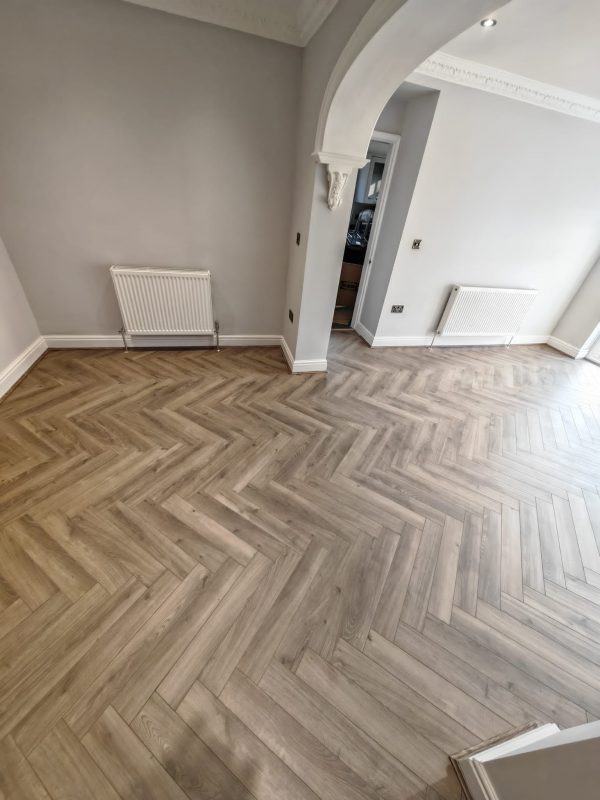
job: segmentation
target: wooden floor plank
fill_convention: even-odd
[[[539,592],[544,592],[544,579],[542,555],[536,506],[525,503],[520,503],[520,520],[522,564],[522,583]]]
[[[477,737],[445,712],[436,701],[435,695],[427,698],[415,690],[409,676],[408,680],[401,680],[399,676],[372,658],[371,643],[367,643],[368,655],[362,653],[340,639],[331,662],[337,669],[430,742],[444,752],[457,752],[477,742]]]
[[[327,374],[290,375],[278,347],[172,351],[50,350],[0,405],[0,795],[31,800],[191,798],[195,800],[324,800],[344,798],[399,800],[459,800],[460,791],[447,757],[453,751],[534,720],[567,727],[600,717],[600,406],[600,369],[540,345],[499,348],[370,348],[351,332],[331,338]]]
[[[159,685],[157,690],[161,697],[174,708],[179,704],[218,646],[245,608],[249,597],[253,596],[259,585],[266,577],[268,570],[272,563],[264,556],[257,552],[225,594],[216,608],[209,614],[207,619]]]
[[[258,800],[270,800],[275,797],[284,800],[315,800],[318,796],[280,759],[221,702],[199,683],[195,683],[177,709],[177,713],[211,750],[252,794]]]
[[[221,798],[231,800],[252,800],[253,796],[249,791],[167,703],[155,694],[148,701],[132,723],[133,730],[173,779],[183,790],[191,800],[203,800]]]
[[[468,660],[464,660],[439,643],[407,626],[401,624],[396,631],[395,642],[403,652],[411,656],[426,667],[433,670],[493,713],[497,717],[506,721],[506,726],[519,727],[540,718],[541,712],[497,682],[484,672],[479,670]],[[468,658],[468,652],[464,652],[465,658]],[[457,652],[462,655],[458,647]]]
[[[200,510],[196,508],[177,495],[173,495],[163,504],[163,508],[179,520],[200,534],[208,541],[211,546],[223,552],[229,557],[244,565],[248,563],[256,551],[253,548],[225,527],[214,521]]]
[[[510,508],[504,505],[502,509],[501,529],[502,533],[501,562],[501,590],[505,593],[522,600],[523,595],[522,580],[522,563],[520,518],[518,510]]]
[[[384,638],[373,632],[365,649],[365,655],[405,683],[429,702],[473,733],[475,737],[483,740],[491,738],[504,730],[506,726],[505,720],[492,713],[469,694],[445,679],[434,670],[426,666]]]
[[[441,794],[449,800],[460,798],[460,790],[455,776],[448,768],[448,762],[442,751],[422,736],[355,683],[316,654],[307,650],[296,673],[317,692],[331,703],[367,734],[407,766],[428,784],[436,787]]]
[[[434,578],[442,534],[442,528],[437,524],[428,521],[421,534],[419,545],[400,618],[404,622],[418,629],[423,627]]]
[[[62,720],[41,742],[29,756],[30,762],[55,800],[69,800],[73,798],[89,798],[89,800],[120,800],[117,792],[77,737]]]
[[[565,578],[559,536],[553,507],[551,503],[537,500],[536,504],[539,528],[544,579],[565,587]]]
[[[141,593],[136,587],[132,594],[133,602],[123,607],[123,612],[94,643],[82,658],[47,692],[43,698],[16,727],[13,735],[18,744],[25,753],[29,752],[47,733],[63,717],[85,696],[87,689],[104,672],[127,645],[142,625],[159,609],[176,587],[178,581],[169,573],[163,573],[152,586]]]
[[[568,502],[561,498],[553,497],[553,504],[562,558],[563,567],[565,574],[585,581],[585,575],[580,551],[570,506]]]
[[[186,795],[113,708],[109,707],[81,741],[90,755],[105,775],[109,777],[121,797],[143,797],[149,800],[186,800]]]
[[[359,774],[381,797],[391,800],[400,794],[408,797],[424,790],[426,784],[372,739],[307,684],[280,663],[272,662],[260,681],[260,687],[279,705],[283,708],[327,748],[333,742],[339,743],[336,749],[338,757],[348,766]]]
[[[252,680],[258,681],[267,667],[286,631],[289,624],[325,558],[327,552],[317,543],[313,542],[307,549],[304,555],[297,565],[288,582],[267,615],[239,664],[241,670]]]
[[[459,561],[456,567],[456,582],[453,603],[473,615],[476,611],[477,603],[483,522],[482,517],[470,514],[466,514],[459,554]],[[393,637],[388,636],[385,638],[392,639]],[[381,631],[384,637],[386,632]]]
[[[271,565],[269,572],[246,602],[243,609],[204,666],[200,674],[200,681],[218,696],[263,623],[272,606],[283,590],[300,560],[300,555],[291,549],[287,554]]]
[[[373,628],[388,638],[393,638],[400,618],[420,540],[420,531],[412,526],[405,526],[400,534],[400,540],[393,559],[387,579],[382,592],[375,617],[373,621]]]
[[[569,727],[583,723],[585,716],[581,707],[553,691],[530,676],[523,670],[489,650],[482,644],[462,632],[453,626],[447,626],[434,618],[427,620],[425,627],[426,636],[464,661],[471,664],[480,672],[489,677],[526,703],[528,707],[536,709],[540,718],[553,720],[565,727]]]
[[[236,670],[222,693],[221,698],[224,704],[295,773],[319,796],[339,800],[350,798],[354,800],[376,800],[377,794],[351,769],[306,729],[240,672]]]
[[[584,568],[600,573],[600,555],[594,534],[588,510],[584,498],[569,492],[569,505],[574,525],[581,558]]]
[[[10,736],[0,740],[0,763],[2,767],[0,771],[0,792],[2,796],[11,800],[52,800],[30,764],[18,748]]]
[[[451,616],[456,583],[456,577],[463,531],[463,523],[447,515],[442,534],[440,546],[428,607],[429,613],[449,623]]]
[[[182,602],[172,622],[167,616],[168,628],[152,650],[149,659],[141,663],[134,675],[122,688],[112,703],[114,707],[125,720],[131,721],[200,629],[225,596],[240,573],[241,568],[235,561],[228,561],[201,586],[197,594],[190,592],[181,592]],[[194,576],[197,568],[187,577]]]
[[[58,591],[58,588],[38,565],[34,562],[20,545],[15,531],[11,531],[7,526],[0,534],[0,574],[15,594],[15,598],[20,597],[27,606],[33,610],[42,604]]]

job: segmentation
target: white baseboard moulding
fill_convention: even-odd
[[[435,347],[486,346],[506,346],[509,341],[506,337],[490,336],[437,336],[433,345]],[[374,336],[371,345],[373,347],[427,347],[431,345],[433,340],[433,334],[425,336],[395,337],[391,336]],[[547,344],[549,337],[546,335],[524,335],[516,335],[512,341],[513,345]]]
[[[433,340],[433,334],[422,336],[376,336],[359,321],[355,326],[356,332],[372,347],[429,347]],[[589,353],[589,348],[578,348],[552,335],[518,334],[512,341],[513,345],[547,344],[551,347],[575,359],[585,358]],[[508,341],[502,337],[477,337],[453,336],[443,337],[437,336],[433,347],[482,346],[505,346]]]
[[[281,347],[285,358],[290,370],[293,374],[319,372],[327,372],[327,359],[302,360],[294,359],[292,352],[284,337],[281,337]]]
[[[585,358],[589,351],[585,348],[579,348],[558,338],[553,336],[549,336],[547,341],[548,345],[561,352],[575,359]]]
[[[327,360],[295,360],[285,339],[280,334],[253,334],[249,335],[224,334],[220,335],[220,344],[225,347],[280,346],[292,373],[319,372],[327,370]],[[45,337],[48,349],[123,348],[123,340],[120,334],[77,335],[53,334]],[[153,348],[210,347],[215,343],[212,336],[187,336],[139,336],[133,337],[126,335],[127,345],[132,348]]]
[[[55,349],[119,348],[123,348],[123,340],[121,334],[91,335],[69,335],[53,334],[45,337],[48,348]],[[211,347],[215,343],[212,336],[126,336],[127,345],[133,348],[152,348]],[[236,335],[220,335],[220,343],[224,346],[242,347],[253,346],[281,346],[282,336],[275,334]]]
[[[0,373],[0,398],[16,385],[21,378],[28,372],[47,349],[47,345],[44,337],[40,336],[20,354],[4,369]]]
[[[87,335],[53,334],[39,337],[4,369],[0,373],[0,397],[4,396],[26,373],[44,353],[48,349],[123,348],[123,341],[120,334],[99,334]],[[226,335],[220,337],[221,344],[226,347],[280,346],[291,372],[296,374],[327,371],[327,359],[295,359],[284,337],[278,334]],[[192,337],[159,336],[155,337],[126,337],[129,347],[159,347],[213,346],[213,337]],[[356,332],[372,347],[427,347],[431,342],[433,336],[391,337],[375,336],[359,322],[355,327]],[[513,344],[520,345],[546,343],[553,348],[575,359],[586,358],[589,349],[578,348],[553,336],[519,335],[514,338]],[[505,345],[504,341],[493,337],[439,337],[434,346],[468,346]]]
[[[220,336],[220,344],[225,347],[280,346],[291,372],[296,373],[318,372],[327,371],[327,360],[295,360],[285,339],[280,334],[259,334],[245,335],[225,334]],[[120,334],[77,335],[53,334],[45,337],[47,348],[55,349],[123,348],[123,340]],[[131,348],[152,348],[211,347],[214,343],[212,336],[185,337],[177,336],[143,336],[131,337],[126,335],[126,341]]]

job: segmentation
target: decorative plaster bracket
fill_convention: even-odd
[[[334,210],[341,205],[343,197],[343,192],[349,176],[355,168],[359,169],[363,167],[368,163],[368,159],[359,156],[355,156],[326,152],[317,152],[313,154],[316,162],[327,166],[327,171],[329,188],[328,197],[328,206],[330,210]]]

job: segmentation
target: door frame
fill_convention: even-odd
[[[594,351],[598,342],[596,342],[594,346],[590,350],[585,358],[593,363],[600,366],[600,349],[597,354]]]
[[[599,322],[592,334],[588,338],[581,349],[586,350],[585,358],[595,364],[600,366],[600,324]],[[588,345],[591,340],[592,344]]]
[[[393,134],[375,130],[370,139],[391,145],[386,161],[382,178],[382,185],[376,205],[362,272],[350,326],[353,330],[359,320],[364,302],[375,255],[378,237],[380,233],[383,216],[388,198],[390,186],[401,138],[400,134]]]

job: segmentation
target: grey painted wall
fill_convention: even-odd
[[[578,349],[591,346],[593,342],[593,335],[600,325],[600,260],[599,258],[584,280],[553,332],[556,337]]]
[[[375,131],[381,131],[401,135],[407,99],[402,99],[394,95],[389,101],[383,110],[379,118],[375,127]]]
[[[30,345],[39,337],[39,330],[28,302],[9,255],[0,238],[0,374]]]
[[[600,125],[473,89],[433,80],[424,82],[441,91],[409,211],[405,223],[376,335],[386,337],[424,337],[432,334],[453,283],[537,288],[540,293],[520,333],[533,336],[549,335],[597,257],[600,226]],[[405,304],[403,315],[390,314],[391,303]],[[424,240],[421,251],[410,250],[413,237]],[[382,224],[396,226],[399,218],[387,215]]]
[[[304,296],[311,298],[311,286],[304,286],[304,273],[307,260],[328,263],[324,258],[330,258],[341,266],[336,274],[328,273],[326,277],[333,289],[337,284],[341,267],[345,236],[351,208],[351,200],[332,215],[323,201],[327,196],[327,182],[324,168],[315,164],[312,157],[315,147],[315,136],[322,100],[330,75],[341,52],[362,18],[374,0],[344,0],[339,2],[303,51],[300,111],[298,121],[298,133],[292,221],[292,233],[301,232],[301,246],[296,246],[294,236],[290,240],[286,300],[283,316],[283,335],[293,351],[298,343],[299,311]],[[309,231],[314,196],[328,227],[338,231],[333,248],[326,238],[317,236],[309,243]],[[309,318],[305,327],[312,327],[312,316],[316,314],[314,321],[318,323],[319,315],[314,303],[309,301],[302,308]],[[345,197],[352,196],[354,175],[346,188]],[[288,320],[288,307],[294,311],[294,323]]]
[[[2,0],[0,7],[0,228],[42,331],[47,334],[113,334],[121,323],[107,268],[111,263],[211,268],[214,275],[216,309],[223,333],[280,333],[287,266],[301,57],[300,49],[114,0]]]
[[[600,743],[600,722],[594,722],[563,730],[521,749],[516,754],[489,760],[484,769],[499,800],[531,800],[538,797],[547,800],[562,800],[573,795],[579,798],[592,798],[597,796],[600,777],[600,763],[597,756]]]

